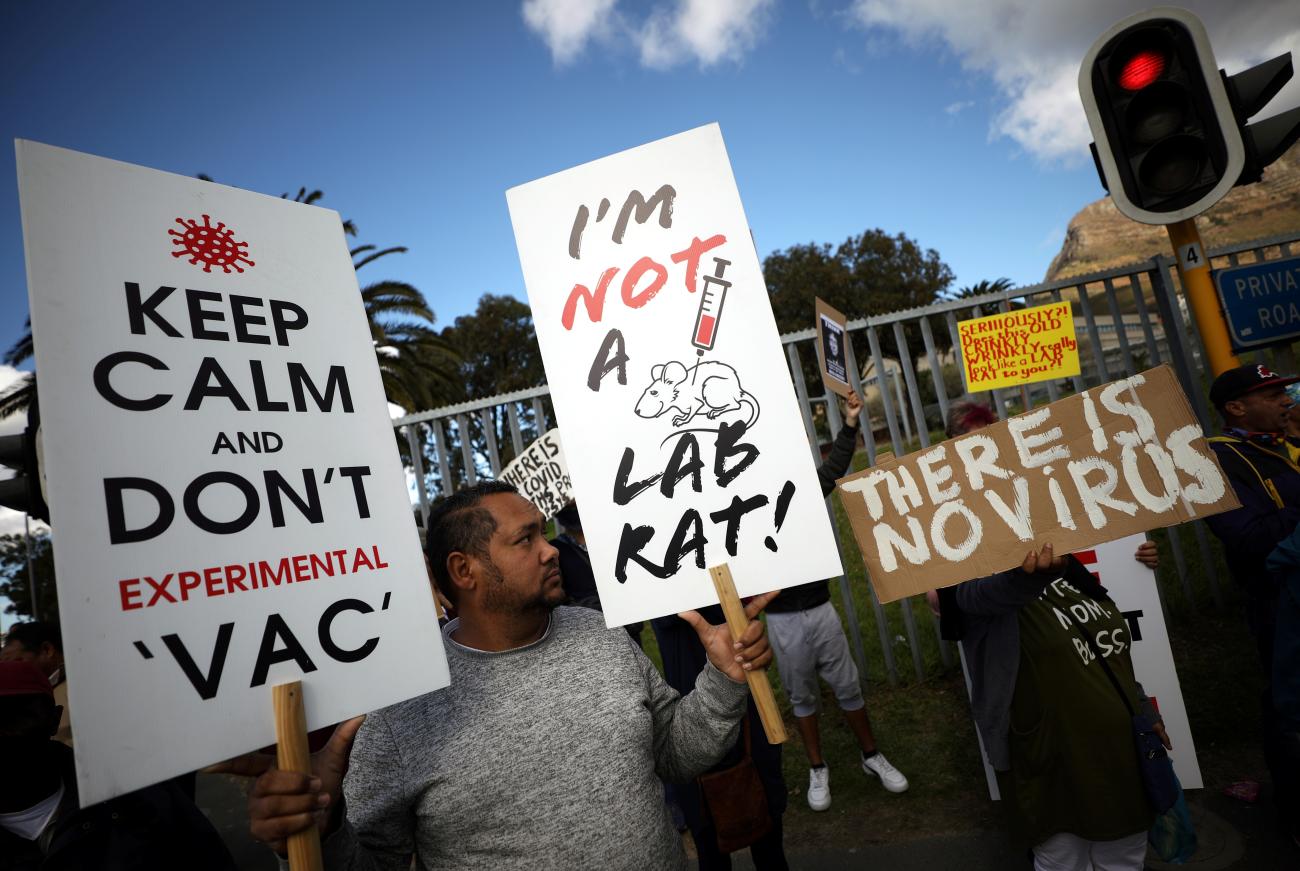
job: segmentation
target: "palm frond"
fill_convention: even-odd
[[[381,257],[394,253],[405,253],[408,249],[404,246],[394,246],[371,254],[360,261],[354,264],[354,269],[358,270],[367,264]]]

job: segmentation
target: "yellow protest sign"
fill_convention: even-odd
[[[1060,302],[959,322],[958,331],[967,390],[971,392],[1013,387],[1040,381],[1080,375],[1080,363],[1070,303]]]

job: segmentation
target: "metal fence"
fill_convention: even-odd
[[[1177,274],[1169,257],[1157,258],[1102,272],[975,297],[947,300],[922,308],[849,321],[846,347],[851,384],[868,399],[860,420],[869,465],[886,449],[897,456],[929,446],[941,434],[951,403],[961,398],[959,320],[1064,300],[1072,304],[1082,368],[1081,375],[1022,388],[988,391],[999,418],[1165,363],[1172,365],[1206,433],[1218,428],[1206,401],[1210,369],[1196,325],[1177,288]],[[546,385],[411,415],[393,421],[404,438],[423,520],[433,497],[495,475],[554,421]],[[853,536],[833,499],[826,500],[847,574],[836,580],[853,650],[864,680],[872,673],[898,683],[904,646],[916,680],[922,680],[932,668],[950,668],[954,660],[952,645],[939,639],[938,624],[923,604],[905,599],[882,607],[869,583]],[[1163,534],[1174,568],[1161,574],[1162,605],[1173,595],[1188,610],[1224,604],[1218,547],[1199,520]],[[816,376],[815,330],[808,329],[781,336],[814,460],[820,463],[822,447],[843,424],[838,403]],[[1213,268],[1290,256],[1300,233],[1210,251]],[[1295,371],[1295,358],[1290,345],[1244,355],[1247,362],[1262,362],[1281,371]],[[879,649],[863,643],[863,626],[874,625]]]

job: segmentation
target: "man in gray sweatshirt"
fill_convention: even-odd
[[[313,760],[314,777],[275,770],[260,775],[250,795],[249,810],[252,835],[280,851],[288,834],[318,825],[326,869],[409,869],[414,856],[417,868],[530,868],[680,869],[688,864],[663,800],[662,780],[687,782],[711,766],[734,742],[747,695],[746,672],[767,666],[772,656],[756,614],[775,594],[758,597],[745,609],[751,622],[740,642],[733,642],[725,625],[713,626],[693,611],[683,616],[698,632],[710,662],[685,698],[670,688],[624,631],[607,629],[596,611],[556,606],[564,599],[556,549],[547,542],[541,514],[508,484],[491,482],[453,494],[431,516],[427,551],[439,587],[454,601],[458,616],[443,629],[452,685],[343,724]]]

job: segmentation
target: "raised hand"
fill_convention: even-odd
[[[695,629],[711,663],[735,682],[745,682],[748,672],[765,668],[772,661],[772,655],[763,624],[754,618],[779,594],[779,590],[755,597],[745,607],[745,614],[750,622],[739,641],[733,641],[729,628],[725,623],[717,625],[710,624],[695,610],[683,612],[677,614]]]
[[[1020,569],[1027,573],[1054,574],[1059,575],[1065,565],[1066,557],[1054,557],[1052,544],[1048,543],[1043,546],[1040,552],[1036,553],[1031,550],[1026,556]]]
[[[855,391],[850,391],[845,401],[845,424],[856,429],[859,424],[859,416],[863,407],[862,397]]]

